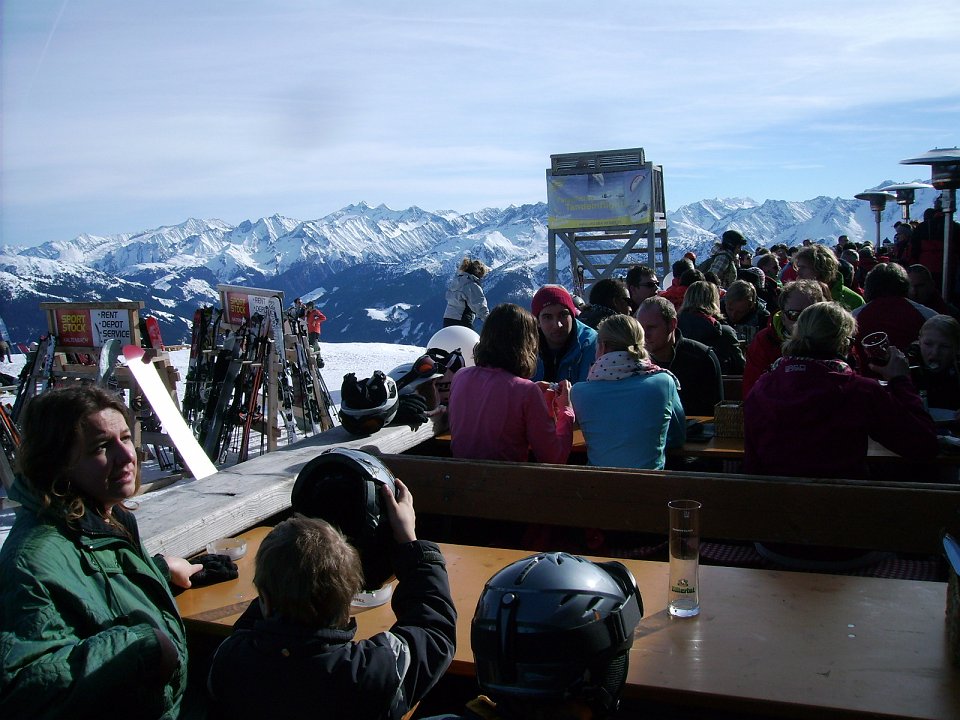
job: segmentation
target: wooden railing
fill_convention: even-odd
[[[667,534],[667,501],[679,498],[695,499],[703,503],[701,535],[708,539],[795,543],[917,553],[939,553],[941,531],[960,522],[960,486],[916,483],[875,483],[853,480],[831,480],[670,471],[643,471],[590,467],[461,460],[404,454],[383,456],[384,463],[413,490],[417,513],[623,531]]]

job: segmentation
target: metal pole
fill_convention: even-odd
[[[882,209],[875,209],[876,235],[876,253],[879,257],[879,255],[881,244],[881,217]]]
[[[556,230],[548,230],[548,283],[552,284],[556,284],[557,280],[556,255]]]
[[[944,189],[941,194],[941,204],[943,212],[944,224],[943,265],[942,296],[947,302],[951,302],[952,286],[952,267],[951,248],[953,217],[956,204],[956,189]]]

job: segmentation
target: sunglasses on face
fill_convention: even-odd
[[[658,288],[659,286],[659,282],[657,280],[639,283],[639,287],[644,287],[649,289]]]
[[[785,309],[783,312],[786,318],[795,323],[802,312],[802,310],[789,309]]]

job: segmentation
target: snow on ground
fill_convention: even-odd
[[[381,370],[387,373],[399,364],[411,362],[424,353],[424,349],[414,346],[385,343],[325,343],[321,342],[321,352],[325,365],[321,374],[335,404],[339,406],[340,396],[340,389],[344,375],[351,372],[355,373],[358,379],[370,377],[374,371]],[[170,361],[179,371],[181,380],[186,379],[189,362],[189,348],[169,352]],[[0,362],[0,373],[17,378],[26,358],[21,354],[13,354],[11,363]],[[178,391],[182,401],[185,385],[181,381],[178,385]],[[4,403],[13,402],[14,396],[8,395],[2,398]]]

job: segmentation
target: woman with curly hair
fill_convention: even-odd
[[[537,323],[529,312],[515,304],[500,304],[493,309],[484,325],[474,352],[476,365],[462,369],[453,377],[448,407],[451,435],[451,450],[454,457],[463,458],[520,461],[528,461],[530,450],[539,462],[565,463],[572,447],[574,413],[569,400],[570,382],[557,382],[553,397],[530,379],[537,368],[538,342]]]
[[[150,556],[141,543],[135,517],[122,506],[139,488],[138,459],[130,431],[127,407],[114,395],[96,387],[74,387],[49,391],[26,406],[18,465],[21,474],[10,493],[22,506],[0,553],[0,717],[93,717],[103,714],[105,701],[129,718],[180,718],[187,676],[187,649],[184,627],[167,583],[190,588],[192,575],[204,568],[177,557]]]

